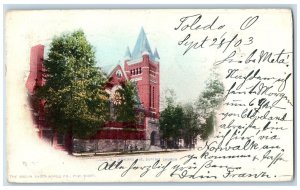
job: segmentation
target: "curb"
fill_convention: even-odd
[[[100,153],[102,152],[94,153],[72,153],[73,156],[78,157],[99,156],[103,156],[120,155],[129,155],[142,154],[146,154],[163,153],[167,153],[178,152],[187,151],[190,149],[177,149],[175,150],[167,150],[151,151],[141,151],[125,152],[106,152]]]

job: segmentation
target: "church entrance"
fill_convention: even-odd
[[[150,136],[150,145],[155,145],[155,141],[156,131],[153,131]]]

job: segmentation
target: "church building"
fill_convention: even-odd
[[[106,91],[109,95],[110,99],[110,113],[112,117],[105,125],[100,127],[96,135],[88,139],[76,139],[71,137],[67,134],[63,135],[56,134],[43,120],[43,103],[37,108],[32,108],[38,117],[36,118],[38,131],[40,137],[49,141],[49,136],[52,145],[64,149],[72,149],[72,152],[96,152],[119,151],[149,150],[153,147],[160,147],[159,122],[160,84],[160,58],[156,48],[152,51],[144,29],[142,27],[132,52],[128,46],[126,49],[123,61],[115,65],[111,65],[100,68],[107,75],[108,79],[106,87]],[[113,114],[114,105],[118,104],[121,100],[117,91],[126,81],[130,81],[135,84],[138,94],[137,98],[139,105],[135,108],[138,120],[136,124],[114,121]],[[39,73],[43,68],[43,63],[44,45],[38,45],[31,48],[31,54],[30,73],[26,85],[29,95],[33,95],[36,87],[45,83]]]

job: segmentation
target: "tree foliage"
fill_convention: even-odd
[[[206,86],[205,89],[200,95],[196,103],[197,107],[201,114],[201,116],[205,117],[206,118],[210,116],[210,113],[218,107],[222,101],[224,91],[224,87],[222,82],[215,78],[211,78],[206,82]]]
[[[201,139],[206,140],[213,132],[216,118],[215,114],[215,110],[220,106],[223,99],[224,90],[224,86],[222,82],[215,76],[213,76],[207,81],[205,90],[201,93],[196,103],[196,104],[200,118],[200,119],[204,120],[201,125],[200,135]]]
[[[201,127],[198,113],[194,106],[191,104],[187,104],[183,106],[184,114],[184,118],[183,120],[184,124],[182,137],[184,140],[187,147],[191,147],[191,144],[192,146],[194,140],[201,132]]]
[[[165,110],[160,113],[160,131],[162,138],[163,139],[167,141],[175,141],[179,139],[182,135],[181,135],[183,127],[184,121],[184,114],[182,106],[178,105],[175,105],[173,99],[169,97],[167,102],[167,106]]]
[[[189,148],[193,143],[194,139],[200,134],[200,125],[199,116],[194,106],[190,104],[183,105],[183,106],[179,104],[175,105],[173,100],[169,99],[167,102],[167,106],[165,110],[161,112],[160,119],[160,131],[163,139],[167,141],[169,145],[173,146],[177,143],[178,139],[184,139],[185,145]]]
[[[55,128],[58,132],[63,133],[67,131],[72,132],[74,136],[79,138],[91,136],[96,133],[100,126],[106,122],[108,118],[109,108],[108,95],[105,91],[104,86],[106,82],[106,79],[101,71],[96,66],[95,53],[93,48],[87,40],[83,31],[79,30],[72,33],[68,33],[54,38],[51,43],[48,58],[44,60],[45,71],[44,76],[46,80],[45,85],[39,88],[37,93],[39,98],[45,100],[45,107],[46,121]]]
[[[223,84],[219,81],[217,77],[213,76],[206,82],[206,86],[204,91],[199,95],[199,97],[194,104],[186,104],[182,106],[174,101],[174,92],[169,96],[165,97],[166,103],[166,108],[161,112],[160,117],[160,130],[162,138],[167,141],[171,139],[175,141],[180,138],[184,140],[186,148],[191,146],[199,134],[202,140],[206,140],[213,132],[216,120],[215,113],[222,101],[224,90]]]
[[[208,138],[212,133],[214,129],[215,123],[215,114],[213,113],[211,113],[209,117],[205,119],[205,123],[203,123],[200,129],[200,138],[203,140],[207,140]]]
[[[116,120],[122,122],[136,122],[136,108],[139,102],[138,101],[138,94],[137,89],[135,84],[129,81],[128,81],[122,84],[122,88],[119,88],[116,92],[117,94],[118,92],[121,97],[122,101],[121,100],[120,104],[115,106],[116,114]]]

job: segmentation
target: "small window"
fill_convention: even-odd
[[[142,72],[140,67],[139,70],[140,75]]]

